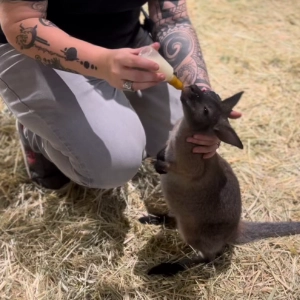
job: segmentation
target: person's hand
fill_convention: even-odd
[[[121,48],[123,49],[109,50],[107,59],[106,64],[106,78],[104,78],[110,85],[118,89],[123,90],[123,85],[125,81],[132,81],[132,88],[134,91],[138,90],[142,90],[156,85],[161,82],[165,80],[165,76],[160,73],[155,73],[159,68],[158,64],[150,60],[145,58],[138,55],[141,49],[141,48],[136,49],[128,48]],[[158,43],[153,43],[151,46],[158,50],[161,44]]]
[[[207,159],[210,158],[216,154],[216,151],[219,147],[221,142],[220,141],[216,136],[208,136],[201,134],[196,134],[192,137],[187,138],[187,142],[197,145],[193,148],[193,153],[196,153],[203,154],[203,159]],[[229,118],[234,119],[240,118],[242,114],[240,112],[232,111],[230,114]]]
[[[229,118],[233,119],[237,119],[241,117],[243,115],[239,112],[233,111],[232,110],[229,116]]]
[[[219,147],[220,143],[220,140],[215,136],[208,136],[201,134],[195,134],[194,136],[187,138],[187,142],[197,145],[193,148],[193,153],[196,153],[203,154],[203,159],[207,159],[213,157],[211,156],[215,155],[216,151]]]

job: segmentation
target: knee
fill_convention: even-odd
[[[127,183],[138,171],[142,163],[142,160],[146,157],[145,153],[146,137],[142,138],[137,136],[126,137],[126,140],[121,138],[113,143],[109,143],[111,146],[101,147],[93,147],[93,151],[86,151],[89,153],[85,153],[84,163],[77,165],[77,171],[74,172],[76,180],[79,184],[90,188],[105,189],[120,187]],[[121,145],[120,140],[124,140]]]
[[[114,188],[122,186],[132,179],[139,169],[142,163],[142,157],[143,153],[141,150],[138,155],[134,157],[122,153],[118,159],[108,164],[104,162],[95,163],[89,171],[89,177],[85,177],[85,182],[81,182],[85,185],[91,188],[106,189]]]

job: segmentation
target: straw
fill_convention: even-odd
[[[64,195],[38,189],[29,182],[26,175],[12,116],[2,106],[0,116],[0,298],[17,300],[56,299],[128,299],[132,300],[155,299],[167,300],[176,299],[242,300],[274,299],[295,300],[300,299],[300,236],[269,239],[234,248],[230,263],[228,254],[213,266],[199,266],[171,278],[149,277],[145,274],[149,268],[163,261],[190,255],[194,252],[182,242],[177,232],[166,228],[140,224],[137,219],[145,213],[145,205],[153,212],[164,212],[166,208],[159,186],[159,177],[153,170],[150,162],[146,160],[136,177],[122,188],[107,191],[82,189],[74,184]],[[244,151],[221,143],[219,151],[231,164],[240,182],[243,199],[243,218],[254,221],[269,221],[300,220],[300,33],[299,29],[300,1],[227,1],[223,0],[195,1],[188,1],[191,18],[199,36],[213,87],[223,99],[244,89],[244,94],[236,109],[244,114],[242,119],[230,121],[245,146]]]

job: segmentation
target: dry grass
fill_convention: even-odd
[[[136,218],[144,212],[144,200],[156,210],[156,202],[163,203],[158,186],[158,178],[146,164],[134,180],[121,189],[106,192],[87,190],[75,186],[64,195],[40,191],[27,181],[15,132],[13,119],[3,112],[0,116],[0,248],[0,299],[114,299],[211,299],[285,299],[300,299],[300,237],[275,238],[235,248],[230,265],[226,261],[216,268],[198,267],[170,279],[150,278],[144,275],[148,268],[165,259],[186,254],[190,251],[180,240],[176,232],[151,226],[141,226]],[[243,151],[225,145],[219,150],[232,164],[241,183],[244,205],[243,217],[249,220],[300,220],[300,78],[300,33],[299,29],[300,2],[292,0],[282,1],[227,1],[223,0],[201,1],[188,1],[193,23],[198,31],[214,88],[223,98],[241,90],[246,92],[238,107],[244,114],[243,118],[232,122],[246,146]]]

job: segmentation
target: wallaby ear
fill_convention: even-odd
[[[231,126],[227,119],[223,118],[221,118],[217,124],[213,128],[216,135],[220,140],[228,144],[230,144],[237,147],[241,149],[243,149],[243,145],[240,139],[234,130]]]
[[[224,100],[223,100],[221,105],[222,107],[222,111],[227,114],[228,114],[232,111],[233,107],[237,104],[244,92],[245,91],[242,91]]]

